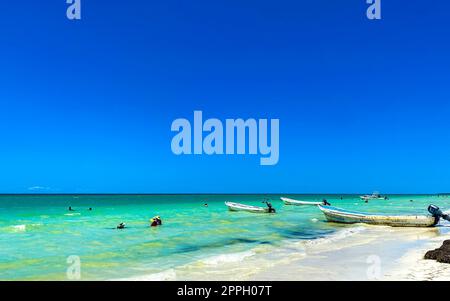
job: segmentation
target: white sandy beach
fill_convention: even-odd
[[[450,265],[442,264],[422,258],[428,250],[440,247],[443,241],[450,238],[446,227],[434,228],[400,228],[357,225],[340,231],[336,234],[330,237],[307,241],[287,242],[279,246],[260,246],[250,251],[210,257],[190,264],[150,275],[130,278],[125,280],[219,280],[227,281],[238,280],[259,280],[263,281],[290,280],[310,281],[319,280],[332,281],[421,280],[450,280]]]
[[[433,280],[436,281],[450,281],[450,264],[439,263],[433,260],[424,260],[423,257],[428,250],[439,248],[444,240],[450,239],[450,235],[446,235],[439,237],[433,238],[418,248],[413,249],[408,252],[402,257],[391,271],[384,276],[384,280],[396,280],[429,281]]]
[[[255,275],[254,280],[267,280],[274,279],[274,275],[279,275],[276,280],[315,280],[356,281],[396,280],[450,280],[450,265],[442,264],[432,261],[423,259],[424,255],[428,250],[440,247],[445,239],[450,239],[450,235],[442,235],[438,229],[417,229],[362,226],[366,229],[338,241],[306,247],[307,256],[303,259],[278,266]]]

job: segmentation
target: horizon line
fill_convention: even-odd
[[[44,195],[48,196],[67,195],[364,195],[368,193],[364,192],[345,193],[327,192],[316,193],[288,192],[248,192],[244,193],[234,192],[213,192],[209,193],[205,192],[167,193],[133,193],[135,192],[127,193],[113,193],[109,192],[95,193],[74,193],[70,192],[66,193],[37,193],[0,193],[0,196],[23,195],[33,196]],[[430,193],[412,193],[384,193],[381,195],[438,195],[449,195],[450,197],[450,192]]]

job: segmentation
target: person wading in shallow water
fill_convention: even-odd
[[[152,227],[161,226],[162,224],[162,218],[161,220],[160,216],[157,216],[150,219],[150,227]]]
[[[262,202],[266,204],[268,208],[268,212],[271,213],[276,213],[276,212],[275,208],[273,208],[271,203],[267,201],[264,201]]]
[[[323,205],[330,206],[332,205],[325,199],[322,200]]]
[[[117,227],[117,229],[124,229],[126,227],[125,223],[121,222]]]
[[[161,216],[156,216],[156,220],[158,225],[162,225],[162,221],[160,217]]]

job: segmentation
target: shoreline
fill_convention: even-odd
[[[413,249],[408,252],[400,259],[398,265],[382,280],[395,281],[401,280],[406,281],[448,281],[450,278],[450,264],[440,263],[434,260],[428,260],[424,259],[425,253],[430,250],[436,249],[442,246],[443,241],[450,239],[450,234],[447,234],[431,239],[419,248]]]
[[[427,250],[439,247],[445,239],[450,239],[449,227],[427,228],[396,228],[380,226],[356,225],[344,229],[327,237],[310,240],[287,241],[277,246],[259,246],[251,250],[237,253],[225,254],[209,257],[178,267],[152,274],[114,280],[137,281],[200,281],[206,279],[216,281],[370,281],[439,280],[450,279],[450,265],[438,263],[434,261],[422,259]]]
[[[335,241],[328,241],[323,244],[308,246],[305,257],[299,260],[293,261],[283,265],[277,266],[255,275],[251,280],[277,280],[324,281],[375,281],[382,280],[389,281],[450,279],[450,265],[443,264],[423,259],[426,251],[439,247],[445,239],[449,238],[450,234],[442,234],[440,228],[396,228],[380,226],[364,226],[355,226],[365,230]]]
[[[82,262],[82,280],[215,280],[219,281],[246,280],[374,280],[421,279],[420,275],[410,276],[413,266],[420,265],[419,271],[427,268],[418,263],[411,264],[411,260],[419,261],[427,250],[436,248],[432,243],[439,244],[450,232],[444,221],[435,228],[397,228],[359,224],[342,224],[327,222],[326,218],[316,207],[286,206],[280,201],[274,202],[278,215],[260,215],[230,212],[224,205],[224,201],[236,201],[251,205],[259,205],[262,201],[260,195],[230,197],[226,196],[212,197],[188,196],[181,198],[171,196],[157,197],[88,197],[30,198],[26,197],[6,198],[1,211],[0,235],[3,240],[12,242],[1,249],[0,271],[4,280],[68,280],[64,268],[67,264],[65,254],[76,254]],[[434,203],[445,210],[450,207],[449,201],[419,196],[404,196],[385,201],[363,203],[357,195],[348,199],[328,198],[334,205],[350,210],[373,213],[413,215],[425,212],[428,205]],[[163,216],[164,226],[156,228],[149,227],[148,216]],[[128,230],[119,232],[114,226],[123,221],[127,222]],[[300,198],[306,201],[321,199],[322,195]],[[67,212],[68,205],[78,212]],[[437,272],[443,265],[437,264]]]

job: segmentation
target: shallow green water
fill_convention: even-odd
[[[316,207],[284,206],[278,195],[98,195],[0,196],[0,280],[24,279],[35,280],[66,280],[67,258],[71,255],[80,256],[82,280],[100,280],[122,278],[157,273],[199,260],[223,254],[233,254],[251,249],[260,245],[282,245],[288,240],[310,240],[326,237],[344,228],[353,226],[326,223],[322,214]],[[399,214],[426,214],[427,205],[434,203],[446,210],[450,209],[450,198],[434,196],[390,196],[390,200],[374,200],[366,204],[355,195],[289,195],[296,199],[317,201],[326,198],[332,205],[358,211]],[[276,215],[229,212],[224,205],[224,200],[259,205],[264,198],[270,198],[277,211]],[[149,228],[148,219],[159,214],[163,220],[163,227]],[[121,222],[125,222],[129,228],[119,231],[114,227]],[[69,212],[67,206],[71,206],[77,211]],[[208,203],[208,208],[202,205]]]

